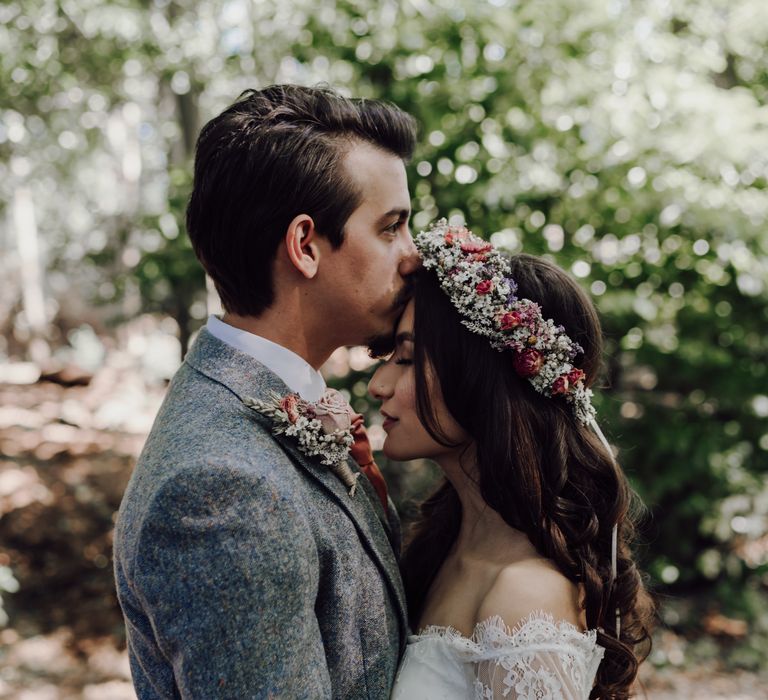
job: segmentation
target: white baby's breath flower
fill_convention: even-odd
[[[511,269],[507,260],[493,245],[474,235],[464,227],[450,225],[444,218],[431,225],[430,230],[420,232],[415,239],[424,267],[435,272],[442,288],[462,317],[462,323],[468,330],[488,338],[494,348],[500,351],[512,350],[518,373],[528,378],[535,390],[546,396],[561,394],[573,407],[576,416],[582,423],[589,423],[595,415],[591,402],[592,392],[585,387],[582,373],[573,366],[572,360],[581,350],[553,320],[543,318],[539,306],[531,300],[517,298],[513,292],[516,286],[511,278]],[[499,319],[512,312],[518,312],[524,321],[515,327],[504,327]],[[522,357],[520,366],[525,372],[518,369],[518,356]]]

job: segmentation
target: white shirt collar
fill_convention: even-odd
[[[326,384],[321,374],[293,351],[255,334],[233,327],[211,314],[208,319],[206,328],[213,336],[242,352],[252,357],[272,371],[287,385],[290,390],[299,394],[305,401],[317,402],[326,390]]]

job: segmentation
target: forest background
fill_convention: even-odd
[[[0,253],[0,538],[0,698],[129,697],[121,622],[110,583],[111,528],[122,490],[166,386],[194,333],[217,306],[183,229],[194,145],[200,126],[248,88],[283,82],[331,85],[345,94],[389,99],[414,115],[421,126],[417,153],[409,168],[416,231],[438,216],[468,222],[473,230],[508,249],[550,256],[589,289],[602,315],[606,338],[606,372],[596,405],[602,422],[648,512],[639,555],[662,602],[662,626],[657,637],[649,686],[681,694],[702,667],[710,678],[706,697],[719,697],[712,672],[758,684],[768,649],[768,6],[763,0],[282,0],[8,0],[0,6]],[[366,413],[375,445],[382,444],[381,419],[364,392],[372,365],[361,348],[339,350],[324,368],[329,383],[346,391],[357,409]],[[431,466],[381,461],[406,518],[436,477]]]

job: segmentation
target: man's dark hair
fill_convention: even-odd
[[[355,141],[363,141],[408,161],[415,145],[415,119],[392,104],[375,100],[345,98],[328,88],[310,88],[291,85],[274,85],[261,90],[246,90],[235,103],[205,125],[197,142],[193,189],[187,212],[187,227],[195,253],[214,282],[226,311],[240,315],[258,315],[274,302],[272,264],[280,241],[292,220],[301,213],[311,216],[318,231],[337,249],[343,243],[345,222],[361,202],[362,194],[342,165],[343,157]]]

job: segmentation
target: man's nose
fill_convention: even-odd
[[[405,240],[403,254],[398,269],[401,276],[405,277],[416,271],[421,265],[421,259],[412,237],[409,234]]]

